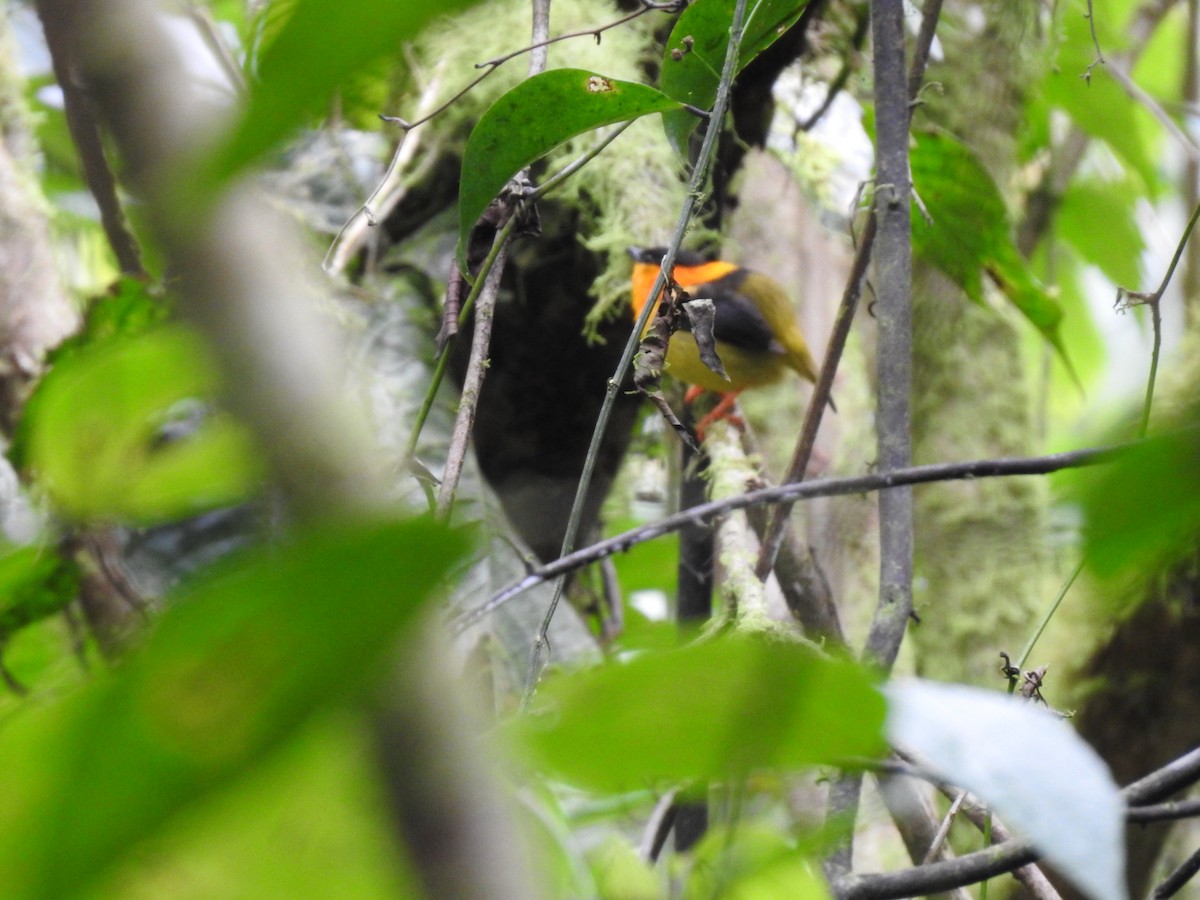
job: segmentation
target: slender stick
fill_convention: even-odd
[[[455,616],[454,624],[461,631],[531,588],[614,554],[678,530],[688,524],[708,521],[731,512],[765,504],[793,503],[818,497],[850,495],[891,489],[895,487],[961,479],[1042,475],[1065,469],[1109,463],[1147,442],[1138,442],[1036,457],[935,464],[858,476],[790,483],[754,491],[735,497],[703,504],[604,540],[534,569],[523,578],[492,596],[486,603]]]
[[[675,230],[650,294],[653,302],[666,285],[667,275],[673,268],[675,257],[704,187],[728,104],[742,32],[747,0],[737,0],[733,13],[728,50],[707,130],[698,156]],[[647,302],[628,339],[613,376],[608,383],[604,400],[596,422],[565,532],[560,556],[566,556],[573,551],[600,448],[621,384],[628,371],[642,334],[656,303]],[[562,594],[563,583],[559,581],[531,649],[525,688],[525,702],[531,698],[544,664],[548,631]]]
[[[451,437],[445,469],[437,494],[436,513],[441,520],[448,518],[463,468],[483,384],[496,302],[507,256],[511,227],[496,233],[493,246],[493,262],[485,279],[477,279],[476,285],[482,285],[477,304],[470,359],[462,388],[459,407]]]
[[[824,362],[807,409],[797,444],[783,480],[789,482],[801,480],[807,470],[821,421],[857,309],[863,280],[870,262],[876,235],[876,221],[873,215],[867,219],[850,272],[828,344]],[[921,86],[942,5],[942,0],[926,0],[908,75],[909,117]],[[774,512],[761,543],[755,574],[764,581],[773,569],[783,543],[786,523],[791,507],[781,506]]]

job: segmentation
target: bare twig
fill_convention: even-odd
[[[1191,234],[1200,216],[1200,204],[1197,204],[1188,221],[1164,277],[1156,290],[1149,293],[1131,291],[1118,287],[1117,304],[1120,309],[1123,301],[1126,308],[1137,305],[1147,305],[1151,309],[1154,342],[1152,348],[1150,372],[1148,378],[1146,392],[1139,429],[1139,437],[1145,437],[1148,428],[1161,346],[1161,301],[1178,265]]]
[[[1200,748],[1196,748],[1157,770],[1125,787],[1122,792],[1129,805],[1143,805],[1156,802],[1200,781]]]
[[[1112,65],[1107,66],[1106,70],[1122,87],[1133,100],[1141,105],[1157,119],[1164,129],[1177,143],[1191,162],[1200,160],[1200,148],[1192,137],[1186,133],[1162,107],[1157,100],[1138,85],[1120,62],[1114,60]]]
[[[1096,30],[1093,5],[1093,0],[1087,0],[1087,12],[1084,17],[1088,20],[1092,39],[1096,52],[1096,58],[1087,67],[1084,73],[1080,76],[1086,83],[1090,85],[1092,73],[1095,67],[1099,65],[1105,65],[1107,62],[1100,47]]]
[[[547,51],[549,35],[550,0],[532,0],[532,45],[530,49],[530,60],[528,73],[530,77],[545,71],[547,63]]]
[[[102,227],[122,273],[137,276],[146,276],[137,243],[127,225],[117,190],[116,181],[107,160],[99,127],[83,88],[62,18],[55,15],[53,3],[48,0],[38,0],[37,9],[42,22],[55,76],[63,93],[64,111],[70,133],[79,155],[85,181],[99,208]]]
[[[1153,900],[1164,900],[1175,895],[1180,890],[1200,872],[1200,849],[1197,849],[1177,868],[1153,890],[1152,895]]]
[[[1160,821],[1167,821],[1200,817],[1200,797],[1185,800],[1164,802],[1164,803],[1130,807],[1126,814],[1126,821],[1132,823],[1146,823]]]
[[[332,243],[322,264],[325,271],[333,275],[340,274],[366,241],[371,229],[386,217],[404,197],[407,191],[404,179],[405,171],[415,157],[421,144],[411,136],[409,128],[402,133],[390,163],[381,181],[363,204],[342,228]],[[417,107],[418,111],[427,110],[434,100],[440,83],[436,72],[421,93]],[[426,159],[434,159],[433,153],[427,153]]]
[[[953,800],[943,819],[941,824],[921,864],[928,864],[934,861],[939,855],[953,823],[967,796],[966,791],[959,791]]]
[[[480,393],[482,389],[490,343],[495,306],[505,265],[512,228],[506,227],[496,233],[490,258],[492,263],[485,277],[477,278],[476,285],[479,289],[470,357],[450,442],[445,470],[438,490],[436,512],[440,518],[448,517],[457,489],[470,440]]]
[[[930,894],[979,882],[1037,861],[1040,855],[1028,841],[1006,841],[1000,844],[952,860],[890,873],[847,875],[838,878],[830,885],[838,900],[886,900]],[[1193,784],[1200,779],[1200,749],[1195,749],[1123,789],[1121,793],[1127,805],[1149,802]],[[910,770],[911,774],[927,777],[918,767]]]
[[[594,29],[587,29],[562,35],[532,44],[500,57],[476,64],[476,68],[485,70],[482,73],[444,102],[423,116],[411,122],[399,117],[380,115],[381,119],[407,130],[414,128],[430,120],[443,112],[472,90],[495,71],[502,64],[521,55],[534,52],[553,43],[584,36],[594,36],[598,42],[602,33],[653,11],[678,12],[685,6],[684,0],[674,0],[670,2],[656,3],[643,0],[643,8],[612,22]]]
[[[857,248],[823,362],[784,481],[800,481],[807,470],[835,375],[858,307],[863,280],[870,264],[876,232],[875,216],[869,216]],[[907,86],[910,103],[920,91],[943,0],[927,0],[908,75]],[[755,571],[759,578],[765,580],[773,569],[783,541],[785,525],[790,512],[788,506],[781,506],[775,511],[763,536]]]
[[[535,36],[535,41],[531,45],[493,59],[476,64],[476,68],[496,67],[520,55],[537,51],[557,42],[590,35],[599,43],[601,34],[635,19],[649,12],[656,11],[675,13],[682,11],[686,4],[683,0],[668,0],[668,2],[650,2],[650,0],[642,0],[642,8],[605,25],[592,29],[584,29],[550,38],[538,40]]]
[[[576,570],[605,557],[678,530],[688,523],[707,521],[733,511],[771,503],[792,503],[817,497],[854,494],[946,480],[1041,475],[1064,469],[1109,463],[1143,442],[1133,442],[1128,444],[1036,457],[927,465],[867,475],[791,483],[750,492],[733,498],[703,504],[596,543],[535,569],[479,606],[455,616],[454,625],[463,630],[532,587]]]

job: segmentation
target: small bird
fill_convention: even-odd
[[[672,277],[694,299],[712,299],[714,307],[713,335],[716,349],[729,380],[725,380],[702,361],[700,350],[684,316],[682,327],[671,336],[666,358],[666,373],[693,387],[687,398],[689,403],[702,389],[724,395],[718,407],[704,419],[706,425],[727,414],[742,390],[779,382],[790,369],[814,384],[817,377],[817,368],[798,323],[795,311],[784,289],[770,277],[725,261],[708,261],[693,253],[682,251],[677,256]],[[665,247],[633,248],[628,251],[634,262],[632,277],[632,311],[636,321],[648,299],[665,254]]]

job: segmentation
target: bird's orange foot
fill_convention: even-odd
[[[722,393],[721,398],[711,411],[701,418],[694,428],[698,441],[703,442],[708,428],[718,421],[728,421],[733,427],[744,431],[745,423],[733,410],[740,392]],[[690,402],[696,398],[690,395],[695,391],[697,397],[702,390],[693,386],[685,396],[685,402]]]

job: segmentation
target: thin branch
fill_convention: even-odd
[[[1096,57],[1093,61],[1080,76],[1086,83],[1090,85],[1091,76],[1094,68],[1099,65],[1104,65],[1108,62],[1103,55],[1099,43],[1095,25],[1093,4],[1093,0],[1087,0],[1087,12],[1085,16],[1089,23],[1092,41],[1096,51]]]
[[[653,302],[663,290],[685,232],[702,193],[728,106],[747,0],[737,0],[732,17],[729,46],[707,130],[695,164],[675,230],[650,293]],[[565,532],[560,557],[565,557],[573,551],[600,448],[620,387],[629,368],[647,322],[657,303],[647,302],[630,334],[613,376],[608,383],[604,400],[597,418]],[[555,591],[531,649],[525,689],[526,701],[532,696],[545,661],[542,656],[547,646],[547,634],[562,593],[563,585],[561,581],[556,584]]]
[[[637,120],[629,120],[616,125],[611,132],[605,136],[593,146],[537,187],[530,195],[529,200],[533,201],[539,199],[559,186],[604,150]]]
[[[952,860],[890,873],[850,874],[842,876],[831,882],[831,887],[838,900],[889,900],[935,893],[979,882],[1037,861],[1040,855],[1029,841],[1007,841]],[[1200,780],[1200,747],[1122,789],[1121,794],[1127,805],[1150,801],[1174,792]]]
[[[878,464],[884,471],[902,469],[911,465],[912,267],[911,215],[912,195],[908,147],[912,111],[909,81],[919,85],[921,74],[906,78],[904,0],[871,0],[874,89],[876,169],[872,219],[877,223],[875,266],[877,288],[877,399],[876,422]],[[862,656],[887,672],[891,671],[912,614],[913,538],[913,492],[906,488],[881,494],[878,504],[880,559],[878,597]],[[828,798],[827,821],[856,821],[863,776],[856,772],[845,772],[835,781]],[[852,827],[825,858],[823,868],[830,880],[851,872],[854,835]],[[937,18],[925,23],[931,41]],[[931,9],[939,9],[938,0],[930,0]]]
[[[952,825],[960,810],[967,796],[967,792],[959,791],[952,801],[951,805],[947,811],[931,843],[921,864],[929,864],[938,858]]]
[[[1123,301],[1125,307],[1140,305],[1148,305],[1151,310],[1154,343],[1152,348],[1150,372],[1148,378],[1146,392],[1139,429],[1139,437],[1145,437],[1148,428],[1161,346],[1161,301],[1178,265],[1193,230],[1200,216],[1200,204],[1197,204],[1190,217],[1166,272],[1158,288],[1150,293],[1139,292],[1118,288],[1117,301],[1119,309]]]
[[[1197,849],[1176,869],[1162,882],[1153,889],[1152,896],[1153,900],[1164,900],[1175,895],[1180,890],[1200,872],[1200,849]]]
[[[688,524],[708,521],[731,512],[765,504],[792,503],[819,497],[866,493],[902,486],[963,479],[1041,475],[1065,469],[1110,463],[1144,442],[1132,442],[1127,444],[1034,457],[933,464],[866,475],[791,483],[749,492],[740,496],[700,505],[604,540],[535,569],[479,606],[455,616],[452,623],[459,631],[466,628],[531,588],[614,554],[678,530]]]
[[[437,393],[443,380],[450,356],[450,340],[442,349],[437,360],[431,381],[416,417],[406,448],[405,459],[412,459],[424,425],[432,408]],[[463,305],[458,318],[458,325],[462,328],[473,309],[485,282],[490,275],[496,259],[516,225],[516,217],[510,217],[497,235],[497,239],[504,233],[505,243],[494,240],[492,248],[482,264],[471,291]]]
[[[514,214],[503,229],[496,232],[490,257],[492,263],[485,277],[477,278],[476,287],[482,286],[478,297],[470,358],[464,380],[458,409],[449,446],[447,460],[437,496],[436,513],[439,518],[447,518],[454,500],[469,444],[486,370],[495,308],[513,229],[510,224],[517,218]]]
[[[37,6],[56,79],[63,94],[65,116],[72,139],[79,154],[84,179],[99,208],[101,224],[122,273],[139,277],[146,275],[137,242],[128,228],[118,193],[116,181],[105,154],[99,126],[87,96],[80,83],[70,44],[70,35],[64,31],[64,23],[49,0],[39,0]]]
[[[1200,146],[1185,132],[1156,100],[1136,83],[1121,64],[1115,61],[1113,65],[1109,65],[1106,70],[1122,87],[1133,100],[1141,105],[1154,116],[1172,138],[1176,141],[1191,162],[1200,160]]]
[[[1038,624],[1020,653],[1016,665],[1018,669],[1023,669],[1036,643],[1068,592],[1082,571],[1086,563],[1086,558],[1080,560],[1071,574],[1061,588],[1058,594]]]
[[[1039,855],[1032,844],[1026,840],[983,849],[954,859],[925,866],[913,867],[896,872],[860,875],[848,874],[837,878],[830,885],[837,900],[889,900],[940,893],[1000,875],[1036,861]]]
[[[585,29],[546,39],[538,40],[528,46],[499,57],[476,64],[476,68],[496,67],[520,55],[536,51],[558,42],[584,36],[591,36],[599,43],[601,34],[635,19],[649,12],[658,11],[673,13],[681,12],[686,6],[685,0],[668,0],[668,2],[649,2],[649,0],[642,0],[642,8],[605,25],[592,29]]]
[[[868,216],[847,281],[823,362],[784,481],[791,482],[802,480],[808,467],[823,414],[857,309],[863,280],[870,264],[876,232],[875,216]],[[943,0],[927,0],[914,49],[907,82],[911,119],[912,104],[920,90]],[[764,581],[773,569],[783,543],[785,526],[790,512],[790,507],[781,506],[775,512],[762,539],[755,573]]]
[[[485,70],[460,90],[439,106],[423,116],[411,122],[399,117],[380,115],[381,120],[397,125],[406,130],[410,130],[430,120],[443,112],[468,93],[489,76],[501,65],[518,56],[536,51],[541,48],[557,42],[584,36],[594,36],[598,42],[601,33],[624,24],[652,11],[679,12],[685,5],[684,0],[671,0],[671,2],[655,3],[642,0],[644,8],[598,28],[578,31],[539,41],[500,57],[476,64],[476,68]]]
[[[530,49],[530,61],[528,75],[531,77],[546,70],[548,56],[547,51],[549,38],[550,0],[532,0],[532,45]]]
[[[1180,790],[1191,786],[1200,780],[1200,748],[1196,748],[1152,773],[1125,787],[1122,792],[1128,804],[1138,806],[1157,802]]]
[[[225,76],[236,93],[243,97],[247,89],[245,77],[228,43],[221,34],[210,10],[192,2],[188,7],[188,16],[196,26],[201,37],[219,63]]]
[[[1175,820],[1200,817],[1200,797],[1184,800],[1163,802],[1165,803],[1128,807],[1126,814],[1126,821],[1130,823],[1145,823]]]
[[[367,240],[367,236],[377,223],[386,218],[405,195],[407,187],[404,181],[405,170],[415,157],[421,144],[411,136],[409,128],[402,133],[390,163],[380,182],[371,194],[342,228],[332,243],[322,264],[323,270],[332,275],[339,274]],[[433,104],[440,82],[436,72],[420,95],[417,106],[418,112],[428,109]],[[426,158],[432,160],[435,154],[426,153]]]

